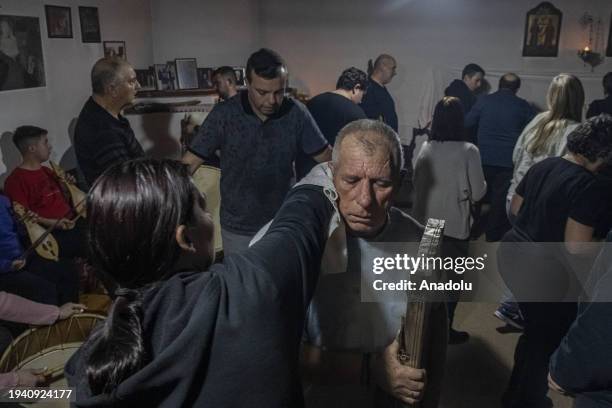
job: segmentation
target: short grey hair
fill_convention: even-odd
[[[355,135],[357,140],[362,146],[365,154],[372,155],[382,147],[386,148],[388,152],[391,165],[392,177],[395,182],[399,182],[401,177],[401,171],[404,167],[403,149],[398,135],[392,128],[381,121],[369,119],[361,119],[352,122],[344,126],[340,131],[336,137],[332,153],[332,161],[336,166],[340,157],[341,144],[346,137],[351,135]]]
[[[130,66],[130,64],[124,60],[119,58],[100,58],[94,65],[91,72],[91,76],[92,92],[97,95],[103,96],[105,94],[107,86],[115,84],[119,79],[119,74],[120,69],[126,66]]]

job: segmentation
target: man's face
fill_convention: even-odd
[[[225,100],[229,98],[229,94],[230,90],[229,85],[230,85],[228,80],[222,75],[215,75],[213,78],[213,83],[216,90],[220,97]]]
[[[141,87],[136,77],[134,69],[130,66],[125,66],[121,67],[118,73],[118,78],[114,86],[113,92],[115,97],[121,104],[123,106],[130,104],[134,101],[137,92]]]
[[[272,115],[278,111],[284,98],[287,79],[286,74],[273,79],[266,79],[259,76],[253,71],[251,77],[248,83],[248,95],[251,106],[257,115],[268,117]]]
[[[483,77],[482,73],[478,72],[471,76],[471,77],[467,75],[465,76],[464,81],[468,87],[472,92],[476,91],[480,87],[482,83]]]
[[[338,203],[340,212],[349,230],[356,236],[370,237],[375,235],[384,227],[394,191],[389,151],[385,146],[378,146],[374,152],[368,151],[353,135],[349,135],[342,141],[340,153],[337,163],[333,165],[333,181],[338,194]]]
[[[51,145],[49,143],[47,135],[44,135],[39,138],[38,142],[34,144],[29,147],[30,150],[40,162],[44,162],[49,160],[52,149]]]
[[[397,65],[395,60],[388,60],[382,65],[381,69],[382,71],[384,76],[382,80],[384,84],[387,84],[391,82],[392,78],[396,75],[396,71]]]

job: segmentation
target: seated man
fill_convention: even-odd
[[[10,173],[5,182],[5,191],[11,202],[19,204],[36,215],[39,224],[45,228],[54,228],[54,236],[60,247],[60,257],[67,258],[84,257],[85,252],[84,245],[83,223],[79,221],[77,229],[74,219],[76,215],[61,184],[52,170],[42,164],[50,159],[51,147],[48,140],[47,130],[32,126],[21,126],[16,129],[13,136],[13,141],[22,156],[22,162]]]

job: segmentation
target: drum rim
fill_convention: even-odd
[[[81,313],[70,316],[72,317],[56,322],[52,325],[37,325],[26,330],[14,339],[5,350],[0,357],[0,368],[4,367],[8,364],[10,357],[13,353],[16,346],[18,344],[26,337],[39,330],[48,329],[56,324],[68,321],[68,320],[78,318],[93,318],[99,320],[106,320],[106,316],[96,313]],[[52,351],[60,350],[66,348],[65,345],[82,344],[87,339],[83,339],[83,341],[79,342],[61,343],[42,349],[31,355],[27,356],[24,360],[19,362],[7,372],[12,372],[17,370],[35,358],[39,357],[44,354],[43,352],[47,350]],[[95,322],[94,326],[99,323]]]

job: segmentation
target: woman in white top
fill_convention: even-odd
[[[464,126],[464,115],[462,105],[457,97],[444,97],[435,107],[429,140],[423,144],[416,161],[413,179],[415,197],[412,214],[420,223],[425,224],[428,218],[445,219],[444,240],[442,250],[443,256],[460,257],[467,257],[470,231],[472,220],[470,209],[471,204],[481,199],[486,194],[486,184],[482,168],[479,150],[475,145],[466,141]],[[467,340],[468,334],[464,332],[458,332],[451,327],[449,333],[450,343],[460,343]],[[448,302],[449,310],[449,319],[451,326],[457,301]]]
[[[525,128],[517,141],[513,153],[513,160],[514,168],[512,181],[507,196],[507,209],[516,188],[531,166],[549,157],[561,156],[566,153],[566,146],[567,136],[581,123],[584,100],[584,91],[580,80],[575,76],[568,74],[559,74],[552,81],[549,87],[547,97],[548,110],[536,116]]]
[[[553,78],[548,90],[547,99],[548,110],[537,115],[525,128],[517,141],[513,153],[513,163],[514,167],[513,176],[506,200],[506,211],[512,224],[515,216],[510,212],[510,203],[515,190],[529,169],[535,164],[549,157],[561,156],[567,153],[566,144],[568,135],[574,131],[581,121],[584,102],[584,91],[580,80],[575,76],[562,73]],[[519,329],[523,329],[523,319],[514,298],[508,290],[494,315],[505,322]]]

